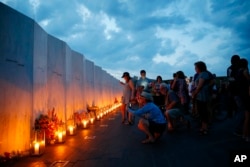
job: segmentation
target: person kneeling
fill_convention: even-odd
[[[140,104],[142,104],[142,107],[137,110],[135,110],[130,107],[128,108],[128,112],[130,112],[137,116],[141,117],[138,124],[138,128],[142,131],[147,135],[147,139],[146,139],[141,142],[145,144],[148,143],[154,143],[162,134],[165,130],[166,126],[166,121],[161,111],[158,106],[156,106],[153,102],[153,98],[151,94],[147,92],[143,91],[140,96],[139,101]]]

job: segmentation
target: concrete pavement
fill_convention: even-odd
[[[101,121],[97,121],[87,129],[78,129],[76,136],[67,136],[66,143],[46,146],[46,151],[41,157],[26,157],[14,163],[12,166],[17,167],[36,167],[51,166],[56,167],[60,166],[71,167],[82,167],[86,166],[91,167],[131,167],[135,166],[140,167],[156,167],[160,166],[173,167],[184,167],[188,166],[197,167],[225,167],[230,166],[230,153],[234,150],[250,150],[250,143],[247,143],[239,137],[234,136],[233,133],[234,119],[228,119],[221,122],[215,122],[211,125],[209,133],[207,136],[200,136],[198,133],[198,123],[191,119],[192,127],[190,130],[185,128],[181,128],[176,132],[172,134],[165,133],[160,140],[153,144],[141,144],[141,140],[145,138],[145,135],[137,129],[137,125],[130,126],[121,124],[121,116],[119,110],[104,117]],[[136,122],[139,121],[137,117]]]

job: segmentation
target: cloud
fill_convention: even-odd
[[[91,18],[91,12],[90,11],[85,5],[81,4],[79,6],[78,5],[76,10],[80,17],[82,18],[83,22],[86,22],[86,20]]]
[[[37,10],[40,5],[40,0],[29,0],[29,2],[32,7],[34,13],[37,13]]]
[[[166,63],[170,65],[175,65],[176,63],[176,58],[173,54],[172,56],[160,55],[158,52],[153,58],[152,60],[157,64],[162,63]]]
[[[10,2],[12,0],[2,0],[3,3],[6,4]]]
[[[41,21],[40,20],[39,25],[45,28],[46,27],[51,23],[51,20],[49,19],[45,19]]]
[[[186,75],[193,75],[194,71],[193,64],[197,61],[201,60],[205,62],[210,70],[219,75],[225,75],[225,70],[230,63],[230,57],[234,54],[238,54],[243,57],[249,57],[250,53],[249,41],[250,35],[249,31],[250,13],[249,9],[250,1],[239,1],[233,0],[227,1],[219,0],[194,0],[190,1],[182,0],[174,0],[170,1],[160,0],[147,2],[123,0],[97,1],[85,1],[75,0],[70,2],[58,0],[48,1],[31,0],[27,1],[15,0],[0,0],[3,2],[34,19],[50,34],[65,41],[73,49],[85,55],[86,58],[92,60],[99,66],[116,76],[120,76],[125,70],[131,72],[131,75],[139,75],[140,69],[146,69],[149,77],[154,78],[158,75],[162,75],[163,78],[172,78],[172,73],[182,69]]]
[[[137,62],[141,60],[139,56],[135,55],[136,56],[128,56],[126,59],[126,61],[133,62]]]
[[[190,23],[183,27],[182,28],[170,29],[169,30],[158,27],[156,30],[155,36],[161,40],[163,45],[166,41],[171,41],[172,45],[171,47],[175,48],[175,51],[181,53],[185,51],[189,51],[199,56],[200,58],[205,56],[205,57],[210,55],[216,53],[218,46],[228,42],[234,38],[234,40],[238,38],[237,37],[236,35],[235,37],[229,29],[216,27],[210,24],[204,23],[206,22],[191,21]]]
[[[132,35],[128,34],[127,37],[128,41],[133,42],[133,40],[134,40]]]
[[[120,28],[117,26],[116,21],[115,19],[111,17],[111,19],[106,13],[102,12],[100,13],[101,17],[101,24],[105,26],[104,33],[107,40],[111,39],[113,31],[115,33],[116,33],[120,32]]]

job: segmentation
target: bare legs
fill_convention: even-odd
[[[122,104],[121,109],[122,119],[122,123],[128,123],[124,121],[126,121],[127,118],[129,125],[131,123],[132,125],[133,121],[134,115],[131,113],[127,111],[127,104]]]
[[[181,122],[183,124],[187,126],[187,128],[190,128],[191,127],[190,122],[190,121],[184,118],[184,117],[179,110],[174,109],[172,110],[167,110],[164,114],[167,120],[168,124],[168,130],[169,132],[173,132],[175,130],[177,122]],[[171,112],[173,115],[175,111],[175,117],[171,116]]]
[[[122,119],[122,123],[125,123],[126,118],[127,114],[127,108],[126,110],[127,106],[126,104],[122,104],[121,109]]]
[[[134,117],[132,113],[128,112],[128,122],[132,124],[133,122],[133,117]]]
[[[145,134],[149,137],[145,140],[141,142],[143,143],[151,143],[155,141],[155,140],[152,134],[150,133],[149,128],[149,123],[148,121],[144,119],[140,119],[139,121],[138,128],[145,133],[147,133]]]
[[[168,112],[166,110],[165,115],[167,119],[168,125],[168,131],[173,131],[174,130],[173,126],[173,122]]]

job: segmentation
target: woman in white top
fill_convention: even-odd
[[[135,100],[134,97],[135,99],[135,89],[134,84],[131,78],[129,73],[128,72],[124,72],[122,76],[123,79],[124,77],[125,83],[121,82],[120,82],[124,87],[123,92],[122,105],[121,109],[122,115],[122,123],[125,123],[126,118],[127,114],[127,110],[129,102]],[[133,119],[133,117],[131,113],[129,113],[128,116],[128,124],[132,125],[133,123],[132,117]]]

